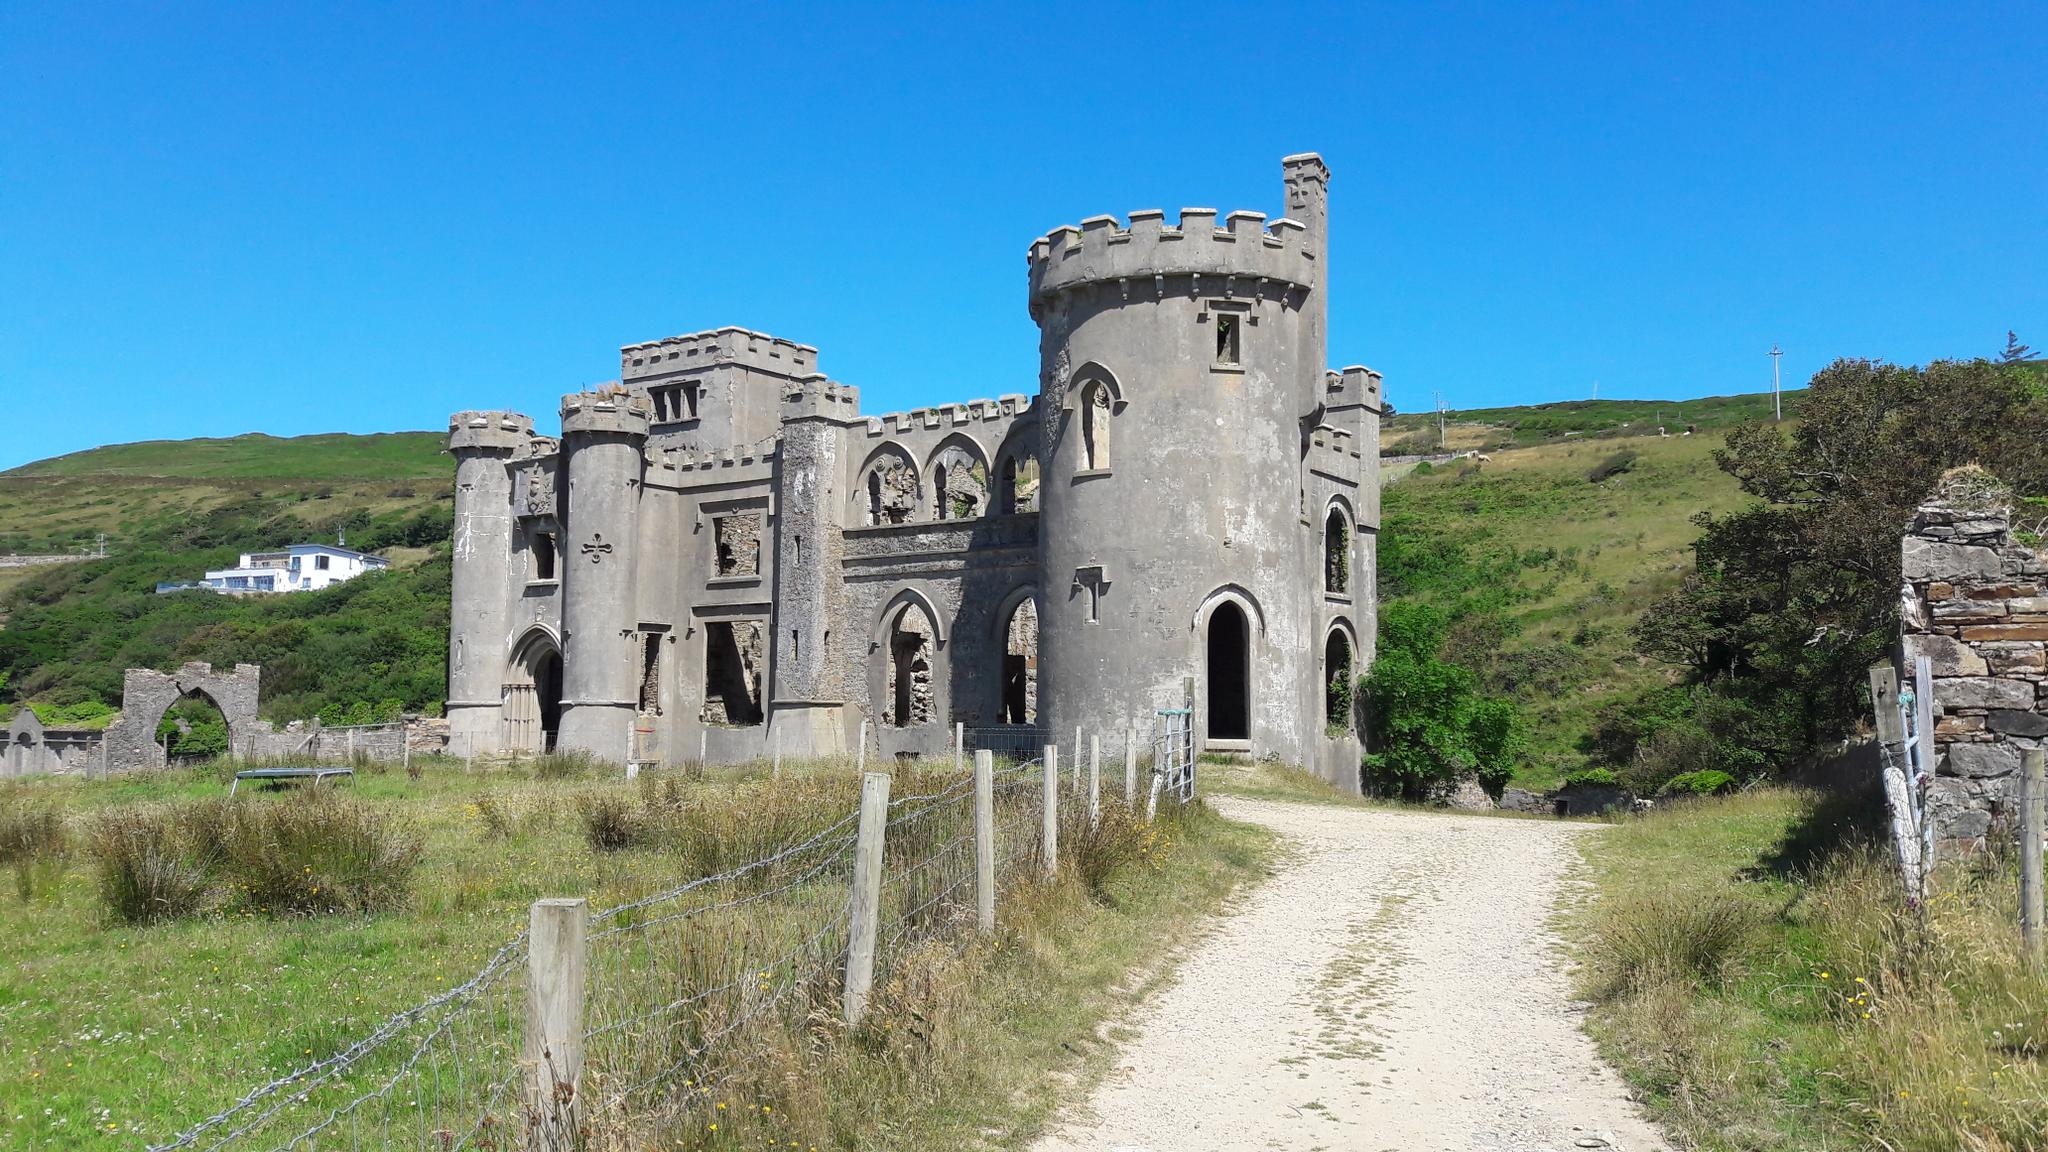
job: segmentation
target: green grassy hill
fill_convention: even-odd
[[[1457,606],[1477,597],[1498,613],[1463,611],[1453,628],[1447,655],[1478,671],[1484,683],[1517,699],[1529,721],[1530,749],[1516,782],[1531,789],[1555,786],[1566,772],[1589,763],[1580,741],[1595,728],[1601,711],[1668,682],[1675,671],[1635,656],[1628,630],[1652,601],[1675,588],[1693,562],[1694,514],[1733,510],[1748,500],[1711,459],[1723,436],[1705,433],[1691,437],[1573,440],[1495,451],[1487,464],[1467,461],[1406,476],[1387,487],[1383,503],[1381,594],[1391,603],[1411,599]],[[1626,468],[1600,481],[1588,478],[1632,452]]]
[[[1702,432],[1725,430],[1741,423],[1772,419],[1773,399],[1768,392],[1677,401],[1589,400],[1450,412],[1445,446],[1454,451],[1528,445],[1572,438],[1657,436],[1660,427],[1675,436],[1692,427]],[[1403,413],[1396,416],[1383,430],[1382,449],[1388,455],[1437,451],[1437,416],[1432,412]],[[1785,419],[1794,418],[1804,397],[1804,389],[1788,389],[1781,394]]]
[[[123,667],[173,667],[188,659],[264,663],[264,709],[279,720],[309,716],[325,708],[399,701],[406,709],[437,709],[445,691],[445,655],[453,464],[438,433],[336,434],[283,439],[269,436],[116,445],[34,463],[0,474],[0,553],[75,553],[106,533],[108,558],[0,572],[0,713],[24,701],[67,707],[93,703],[118,705]],[[234,599],[198,592],[158,597],[154,586],[234,563],[237,552],[333,538],[345,532],[350,545],[392,555],[398,567],[323,592],[270,599]]]

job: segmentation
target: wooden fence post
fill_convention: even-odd
[[[2037,963],[2042,959],[2044,902],[2043,881],[2044,817],[2048,817],[2048,792],[2044,792],[2044,773],[2048,773],[2048,752],[2041,749],[2023,750],[2023,763],[2021,799],[2021,916],[2023,936],[2029,956]]]
[[[965,765],[964,756],[964,722],[956,722],[954,726],[954,738],[955,770],[956,774],[962,771]]]
[[[782,764],[782,756],[780,734],[780,730],[776,729],[771,736],[772,756],[772,764],[771,777],[779,780]]]
[[[978,749],[974,757],[975,819],[975,835],[978,927],[982,933],[991,933],[995,926],[995,861],[993,795],[993,752],[987,749]]]
[[[1922,884],[1921,837],[1914,818],[1914,809],[1902,761],[1907,754],[1903,721],[1899,709],[1897,673],[1888,663],[1871,667],[1869,672],[1877,736],[1880,746],[1882,778],[1889,810],[1892,837],[1904,884],[1910,898],[1917,903],[1924,893]]]
[[[864,717],[859,724],[859,734],[856,758],[856,771],[865,773],[866,745],[869,727],[869,723]]]
[[[1090,737],[1090,751],[1088,777],[1088,814],[1091,828],[1099,825],[1100,811],[1100,742],[1099,735]]]
[[[1935,721],[1933,717],[1934,693],[1931,656],[1921,655],[1915,658],[1915,730],[1919,764],[1923,778],[1912,781],[1917,822],[1922,841],[1921,869],[1923,878],[1935,868],[1937,856],[1937,841],[1933,820],[1927,810],[1927,785],[1931,784],[1936,771]]]
[[[1126,727],[1124,734],[1125,738],[1124,757],[1124,793],[1126,804],[1135,809],[1137,792],[1137,765],[1136,732],[1134,727]]]
[[[1056,745],[1046,745],[1043,751],[1042,796],[1042,857],[1045,874],[1049,877],[1057,873],[1058,794],[1058,751]]]
[[[1075,731],[1075,738],[1072,748],[1073,764],[1071,776],[1072,789],[1077,795],[1080,791],[1082,784],[1081,770],[1082,758],[1082,726],[1077,723]]]
[[[537,900],[530,908],[529,961],[524,1045],[529,1113],[534,1119],[534,1146],[546,1152],[576,1148],[580,1123],[580,1076],[583,1058],[586,947],[588,901],[579,898]]]
[[[879,898],[891,779],[886,773],[870,773],[863,775],[858,835],[853,873],[848,956],[843,991],[843,1020],[850,1025],[857,1025],[864,1014],[872,986],[878,931]]]

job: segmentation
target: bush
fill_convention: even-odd
[[[1634,449],[1625,449],[1611,455],[1588,471],[1587,480],[1592,483],[1599,483],[1633,470],[1639,455]]]
[[[1726,794],[1735,788],[1735,779],[1727,773],[1717,770],[1704,770],[1683,773],[1668,780],[1659,791],[1660,796],[1698,796]]]
[[[536,778],[546,780],[584,779],[595,775],[599,762],[594,756],[585,751],[558,752],[542,754],[533,761],[533,768]]]
[[[24,904],[31,899],[42,875],[59,869],[69,846],[64,820],[54,809],[17,800],[12,796],[0,796],[0,865],[11,865],[15,872],[18,893]]]
[[[1565,775],[1563,783],[1567,787],[1618,787],[1620,782],[1616,773],[1612,768],[1596,766],[1572,770]]]
[[[1602,931],[1591,940],[1591,959],[1595,969],[1612,989],[1639,988],[1674,979],[1700,983],[1713,983],[1762,923],[1756,907],[1731,894],[1684,891],[1658,891],[1629,900],[1602,915]]]
[[[399,906],[407,897],[423,845],[418,835],[399,826],[369,804],[331,792],[307,791],[275,803],[253,802],[234,806],[226,846],[229,867],[246,905],[272,914],[367,913]]]
[[[594,852],[613,852],[643,846],[646,840],[649,826],[642,810],[628,797],[617,795],[599,795],[592,798],[583,810],[586,840]]]
[[[200,915],[218,900],[217,880],[222,861],[221,830],[224,804],[211,803],[196,805],[146,805],[114,811],[101,817],[92,829],[91,839],[102,897],[112,915],[121,922],[140,925]]]
[[[1108,884],[1118,873],[1147,853],[1149,827],[1120,799],[1105,797],[1101,800],[1099,818],[1091,822],[1086,802],[1063,803],[1060,811],[1059,850],[1061,863],[1071,868],[1092,895],[1101,899]]]

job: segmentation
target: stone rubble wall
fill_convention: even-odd
[[[2012,493],[1980,468],[1951,471],[1933,496],[1917,510],[1902,541],[1901,685],[1911,686],[1917,656],[1931,657],[1938,772],[1928,799],[1938,837],[1945,841],[1980,841],[1996,823],[2008,824],[2015,820],[2022,749],[2043,747],[2048,734],[2048,555],[2012,539]]]

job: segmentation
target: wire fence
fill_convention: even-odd
[[[856,806],[807,837],[728,869],[590,915],[581,942],[580,1074],[569,1078],[578,1099],[547,1099],[536,1072],[533,999],[541,949],[538,926],[509,940],[464,984],[390,1018],[342,1052],[277,1077],[153,1149],[502,1149],[530,1146],[551,1113],[573,1104],[577,1125],[630,1127],[715,1106],[735,1087],[790,1063],[794,1040],[832,1015],[845,975],[853,929],[852,889],[861,815]],[[974,776],[909,777],[913,791],[890,800],[884,832],[875,970],[884,980],[913,948],[932,940],[964,947],[977,926],[978,886]],[[999,889],[1039,868],[1044,791],[1038,759],[1002,763],[992,774],[995,884]]]

